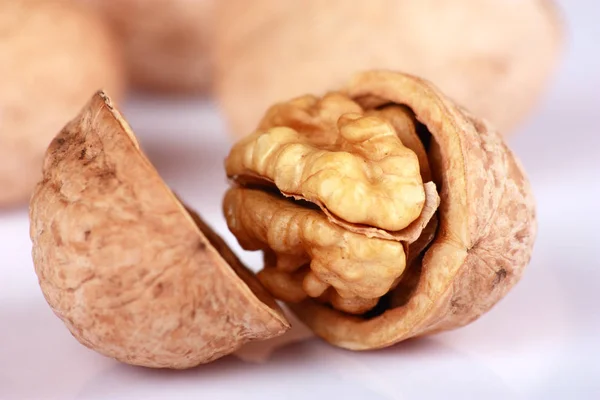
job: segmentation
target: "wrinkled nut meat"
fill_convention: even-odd
[[[463,326],[490,309],[518,281],[530,257],[536,233],[534,199],[520,164],[493,128],[456,105],[430,83],[412,76],[393,72],[373,71],[357,75],[343,90],[320,97],[305,96],[269,108],[257,130],[234,145],[225,163],[228,176],[236,183],[224,197],[224,211],[228,225],[244,249],[264,251],[264,268],[257,276],[272,294],[288,303],[297,316],[318,335],[338,346],[358,350],[384,347],[408,338]]]
[[[31,234],[35,268],[44,296],[55,313],[81,343],[103,354],[127,363],[151,367],[186,368],[211,361],[236,350],[245,342],[278,336],[288,329],[289,324],[274,301],[250,272],[246,270],[221,239],[195,214],[185,208],[164,183],[142,152],[130,128],[104,94],[98,93],[76,118],[61,131],[48,148],[43,169],[43,178],[36,188],[30,204]]]
[[[307,200],[320,205],[345,221],[374,226],[386,230],[394,231],[404,229],[421,214],[425,201],[425,191],[419,171],[419,163],[416,154],[403,145],[392,126],[379,117],[348,113],[339,118],[338,128],[333,133],[340,133],[329,144],[324,136],[319,136],[316,144],[312,142],[311,137],[287,127],[276,127],[249,137],[238,145],[232,152],[227,164],[227,173],[234,176],[243,175],[245,171],[250,171],[274,183],[282,193],[300,196]],[[393,195],[399,190],[403,192],[402,197]]]

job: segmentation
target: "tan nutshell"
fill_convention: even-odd
[[[240,262],[219,237],[193,212],[185,207],[167,187],[141,150],[130,128],[105,94],[99,92],[85,107],[55,138],[48,149],[43,168],[43,178],[36,188],[30,204],[31,235],[35,268],[43,294],[56,315],[61,318],[76,339],[89,348],[125,363],[150,367],[183,369],[208,362],[235,351],[247,342],[278,336],[288,329],[289,325],[278,306],[256,279]]]
[[[108,20],[123,45],[130,81],[136,88],[156,92],[179,93],[198,93],[208,91],[212,82],[212,69],[210,51],[213,40],[214,0],[79,0],[89,4]]]
[[[504,134],[509,134],[531,113],[556,68],[562,48],[564,28],[552,0],[463,0],[453,1],[425,0],[376,0],[363,2],[340,0],[323,1],[319,0],[253,0],[251,6],[244,0],[222,0],[217,3],[215,37],[215,87],[217,96],[234,134],[241,136],[249,134],[257,126],[259,115],[272,104],[305,94],[308,87],[312,93],[320,94],[339,88],[357,71],[370,69],[404,71],[432,81],[445,93],[478,116],[489,120]]]
[[[256,130],[233,147],[226,163],[227,173],[235,184],[226,194],[223,207],[228,226],[245,250],[264,250],[264,269],[257,275],[270,292],[288,304],[295,314],[318,335],[336,346],[357,350],[386,347],[405,339],[455,328],[472,322],[498,302],[519,280],[530,258],[537,231],[534,201],[529,183],[518,161],[492,126],[461,108],[428,81],[407,74],[373,70],[356,75],[341,89],[323,97],[305,96],[271,106]],[[420,207],[416,214],[412,208],[395,213],[379,202],[380,186],[386,184],[385,200],[394,204],[410,204],[415,198],[413,187],[420,187]],[[350,148],[346,145],[348,121],[355,124]],[[319,172],[337,170],[336,179],[320,179]],[[340,212],[334,207],[346,201],[356,203]],[[350,157],[360,153],[360,159],[330,157],[331,152]],[[343,194],[331,204],[323,194]],[[399,215],[409,224],[388,225]],[[317,180],[308,191],[306,175]],[[361,219],[366,210],[376,218]],[[400,173],[406,174],[406,180],[397,179]]]
[[[94,14],[72,2],[60,0],[28,0],[12,1],[0,1],[0,208],[27,202],[36,181],[40,178],[43,155],[50,141],[95,91],[102,89],[109,90],[119,101],[124,89],[124,72],[118,49],[118,44],[110,34],[103,23]]]

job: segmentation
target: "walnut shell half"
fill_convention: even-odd
[[[213,231],[195,214],[185,208],[164,183],[142,152],[128,125],[103,93],[98,93],[76,117],[54,139],[47,151],[43,171],[43,178],[36,188],[30,204],[31,234],[35,268],[44,296],[55,313],[81,343],[103,354],[127,363],[149,367],[186,368],[211,361],[236,350],[245,342],[278,336],[289,328],[289,324],[274,301]]]
[[[271,108],[259,126],[259,130],[234,146],[226,164],[228,174],[238,185],[225,196],[224,209],[229,226],[244,248],[265,250],[265,269],[258,275],[276,296],[288,302],[291,308],[317,335],[338,346],[358,350],[386,347],[408,338],[460,327],[476,319],[498,302],[519,279],[530,258],[536,234],[535,208],[530,186],[518,161],[493,127],[458,106],[427,81],[405,74],[383,71],[373,71],[356,75],[344,89],[319,99],[307,96]],[[381,217],[370,221],[386,220],[386,207],[374,207],[364,210],[358,205],[338,212],[315,200],[315,193],[342,193],[356,200],[379,195],[369,187],[387,183],[389,200],[401,203],[414,195],[404,189],[407,184],[396,180],[404,167],[414,186],[413,172],[421,173],[424,187],[432,199],[422,211],[428,217],[412,220],[419,225],[391,233],[382,225],[355,224],[353,210]],[[363,158],[396,163],[373,171],[367,162],[350,164],[328,156],[329,152],[353,151],[347,147],[341,148],[344,124],[349,114],[355,121],[364,118],[371,122],[357,127],[355,146],[370,153]],[[387,123],[386,129],[395,129],[400,141],[419,158],[418,167],[399,158],[391,159],[393,148],[382,142],[372,129]],[[303,153],[307,142],[323,150],[324,155],[313,161]],[[276,140],[284,128],[295,131],[302,140],[284,141]],[[328,169],[343,177],[338,184],[319,173]],[[321,179],[309,186],[303,184],[304,180]],[[270,162],[278,164],[276,172],[270,167]],[[321,163],[317,166],[305,166],[307,162]],[[404,252],[392,244],[403,244]],[[430,175],[435,185],[425,182]]]

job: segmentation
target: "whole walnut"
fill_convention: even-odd
[[[105,88],[113,93],[117,101],[124,91],[124,70],[117,43],[101,19],[82,6],[73,2],[57,0],[25,0],[13,1],[5,0],[0,2],[0,207],[27,202],[36,181],[41,177],[41,169],[44,153],[51,140],[72,117],[95,91]]]
[[[499,301],[520,278],[529,261],[537,230],[533,193],[521,166],[495,129],[456,104],[431,83],[407,74],[372,70],[355,76],[344,87],[321,97],[307,95],[271,106],[254,132],[234,145],[226,161],[227,176],[236,184],[226,193],[223,206],[228,225],[244,249],[264,251],[264,268],[257,277],[274,296],[286,302],[296,315],[315,333],[336,346],[357,350],[385,347],[408,338],[456,328],[472,322]]]
[[[501,0],[416,1],[404,0],[375,0],[362,2],[339,0],[324,1],[264,0],[223,0],[218,3],[215,42],[215,90],[234,134],[247,135],[256,126],[261,112],[273,103],[304,94],[307,87],[313,93],[323,93],[341,86],[355,71],[373,69],[399,70],[422,77],[433,82],[449,96],[478,116],[489,120],[504,134],[509,134],[532,110],[556,66],[562,43],[563,30],[552,1],[540,0],[507,1]]]
[[[90,4],[102,15],[107,18],[120,40],[124,48],[130,83],[140,89],[158,92],[185,93],[197,93],[207,91],[211,85],[212,73],[209,51],[213,38],[213,12],[214,0],[81,0]]]
[[[321,97],[306,95],[270,107],[254,132],[234,145],[225,162],[226,173],[234,184],[225,195],[223,207],[228,226],[244,249],[264,251],[264,267],[255,278],[211,229],[167,187],[142,151],[131,129],[105,93],[99,92],[61,131],[48,146],[41,179],[30,201],[30,231],[35,269],[44,296],[54,312],[82,344],[125,363],[160,368],[188,368],[230,354],[246,343],[281,336],[291,326],[273,298],[281,299],[314,333],[337,346],[355,350],[382,348],[409,338],[464,326],[488,311],[518,282],[530,258],[537,231],[535,207],[530,185],[517,159],[491,125],[458,106],[431,83],[411,75],[386,71],[370,71],[358,74],[344,86]]]

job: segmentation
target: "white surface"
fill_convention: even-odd
[[[538,201],[539,234],[532,262],[521,282],[488,314],[466,328],[421,340],[404,343],[384,351],[357,354],[335,349],[315,339],[279,350],[265,365],[248,364],[231,357],[186,372],[156,371],[122,365],[82,347],[50,310],[40,292],[30,258],[27,215],[24,209],[0,214],[0,399],[182,399],[186,398],[231,399],[311,398],[375,399],[457,398],[600,399],[600,263],[598,253],[600,221],[598,210],[600,195],[600,133],[597,122],[600,109],[600,60],[593,50],[600,35],[596,22],[600,17],[597,2],[572,2],[566,11],[571,27],[570,43],[560,74],[534,118],[510,141],[530,175]],[[134,99],[124,110],[143,146],[167,182],[241,252],[224,224],[220,209],[221,196],[226,186],[221,163],[230,145],[214,106],[203,101],[175,102]],[[244,258],[253,268],[259,267],[260,255],[245,253]]]

